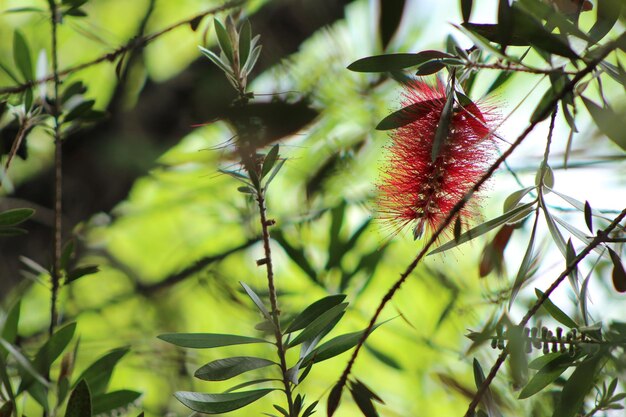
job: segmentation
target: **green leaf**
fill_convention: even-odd
[[[251,337],[228,334],[204,333],[168,333],[157,336],[160,339],[166,342],[182,347],[197,349],[213,348],[218,347],[234,345],[256,343],[270,343],[263,339]]]
[[[211,51],[205,48],[201,47],[199,47],[201,53],[211,60],[214,64],[218,66],[224,73],[228,74],[232,74],[232,70],[229,65],[223,62],[220,58],[220,57]]]
[[[243,24],[239,33],[239,51],[240,65],[243,66],[245,65],[250,55],[251,45],[251,25],[248,19]]]
[[[613,265],[612,279],[615,288],[618,292],[622,293],[626,292],[626,272],[619,256],[615,251],[608,247],[609,252]]]
[[[95,105],[95,100],[86,100],[75,106],[65,117],[63,123],[67,123],[76,119],[87,113],[92,110],[94,103]]]
[[[419,65],[433,59],[442,58],[453,58],[454,56],[443,52],[432,50],[426,50],[415,54],[405,53],[380,55],[363,58],[356,61],[349,65],[347,69],[357,72],[378,72],[397,71],[406,68]]]
[[[420,65],[416,73],[417,76],[425,76],[434,74],[438,72],[447,66],[440,60],[431,60]]]
[[[4,211],[0,213],[0,227],[4,227],[15,226],[25,221],[34,215],[35,211],[34,209],[26,208],[18,208]]]
[[[385,0],[379,2],[380,11],[378,25],[382,49],[385,50],[396,32],[400,24],[405,6],[405,0]]]
[[[83,380],[87,382],[94,397],[104,393],[105,392],[110,380],[114,369],[117,364],[130,350],[129,348],[118,348],[107,353],[95,361],[85,369],[79,377],[74,385]]]
[[[85,276],[94,274],[100,271],[98,265],[86,265],[79,267],[75,268],[69,271],[66,276],[66,283],[70,283],[76,280]]]
[[[582,96],[581,97],[584,103],[593,120],[601,132],[604,134],[616,144],[624,150],[626,150],[626,129],[623,128],[623,121],[626,116],[626,112],[621,112],[624,114],[618,114],[607,108],[603,108],[597,105],[592,101]]]
[[[16,30],[14,33],[13,52],[14,60],[17,67],[26,81],[30,81],[34,79],[33,71],[33,67],[29,48],[28,44],[21,32]]]
[[[208,394],[193,392],[176,392],[175,397],[182,403],[189,408],[200,413],[215,414],[226,413],[243,407],[261,398],[276,389],[260,389],[250,391],[220,394]]]
[[[583,404],[585,397],[592,389],[594,385],[595,374],[603,358],[603,355],[597,354],[578,365],[566,383],[562,390],[558,404],[553,414],[553,417],[574,417],[578,412]]]
[[[439,119],[433,142],[431,153],[431,161],[434,162],[437,158],[449,135],[450,125],[452,117],[454,100],[455,80],[455,76],[453,71],[446,93],[446,101]]]
[[[329,394],[327,405],[327,417],[332,417],[337,409],[341,399],[343,385],[339,382],[334,385]]]
[[[377,130],[386,130],[395,129],[411,123],[422,117],[426,116],[433,109],[432,100],[427,100],[415,103],[394,112],[383,119],[376,127]]]
[[[341,335],[336,337],[321,345],[303,359],[303,363],[306,363],[312,360],[316,363],[335,357],[356,346],[363,336],[365,330],[355,332]],[[372,332],[382,324],[381,323],[373,327],[370,333]]]
[[[257,61],[260,55],[262,49],[261,45],[260,45],[253,48],[249,58],[243,67],[242,66],[241,73],[245,75],[246,75],[250,73],[256,64]],[[254,43],[254,38],[253,41]]]
[[[344,314],[348,303],[341,303],[331,308],[316,318],[302,330],[302,332],[289,343],[289,348],[296,346],[301,343],[313,339],[317,336],[326,331],[328,326],[336,324],[336,320]]]
[[[585,222],[587,226],[591,233],[594,233],[593,229],[593,225],[592,210],[590,205],[588,201],[585,201],[584,212]]]
[[[9,377],[7,364],[6,364],[4,356],[0,355],[0,390],[3,386],[5,391],[8,395],[10,402],[15,403],[15,394]],[[11,417],[10,412],[7,417]]]
[[[535,202],[531,202],[519,206],[496,218],[488,221],[469,230],[459,236],[458,240],[453,239],[439,246],[439,247],[428,253],[428,256],[446,251],[471,240],[501,225],[506,223],[517,216],[527,212],[530,213]]]
[[[69,323],[56,331],[39,350],[35,356],[33,363],[38,371],[43,374],[48,374],[51,366],[54,362],[63,352],[70,342],[74,335],[76,327],[76,323]]]
[[[534,259],[534,244],[538,220],[538,215],[535,215],[535,218],[529,239],[528,245],[514,282],[511,292],[508,309],[510,310],[518,293],[528,276],[529,271]]]
[[[376,410],[373,404],[371,394],[375,395],[366,387],[359,381],[357,381],[350,384],[349,389],[352,396],[355,402],[365,417],[378,417],[379,415]]]
[[[195,372],[194,376],[200,379],[208,381],[217,381],[226,380],[251,370],[252,370],[261,368],[276,364],[272,361],[261,358],[245,356],[241,356],[237,357],[216,360],[204,365]]]
[[[273,320],[269,312],[264,304],[257,294],[246,284],[240,281],[240,284],[249,297],[253,302],[264,317],[268,321],[273,324]]]
[[[550,233],[554,242],[561,253],[565,257],[567,252],[565,239],[563,237],[548,209],[543,197],[543,193],[540,189],[539,196],[539,201]]]
[[[92,415],[100,415],[116,409],[129,407],[128,405],[136,401],[142,394],[142,393],[130,390],[119,390],[96,396],[94,395],[92,402],[93,408]]]
[[[0,337],[9,343],[14,343],[18,333],[18,326],[20,317],[21,305],[21,300],[18,300],[18,302],[14,304],[7,314],[1,326]]]
[[[521,391],[518,397],[520,399],[525,399],[539,392],[558,378],[572,363],[572,358],[567,355],[557,353],[553,353],[551,357],[552,359],[543,366],[531,379]]]
[[[307,307],[297,316],[292,321],[284,332],[285,333],[295,332],[304,328],[313,322],[313,321],[332,308],[340,304],[347,296],[343,294],[334,295],[328,296],[316,301]]]
[[[12,227],[2,227],[4,228],[0,228],[0,237],[7,237],[18,236],[23,235],[28,233],[27,229]]]
[[[461,0],[461,10],[462,12],[463,22],[468,22],[470,18],[473,4],[473,0]]]
[[[87,383],[83,380],[81,380],[70,396],[66,410],[65,417],[83,417],[92,416],[91,394]]]
[[[617,21],[620,15],[621,9],[624,5],[622,0],[598,0],[597,5],[597,19],[593,26],[589,32],[589,36],[592,40],[595,43],[602,39],[607,34],[608,34]]]
[[[220,46],[225,55],[231,64],[234,63],[233,50],[232,43],[227,31],[222,24],[218,19],[214,19],[214,24],[217,37]]]
[[[573,320],[565,313],[558,307],[547,297],[542,306],[553,318],[562,324],[569,328],[578,328],[578,326],[574,320]],[[544,293],[538,289],[535,289],[535,292],[538,299],[543,298]]]
[[[474,380],[476,387],[476,388],[480,388],[482,385],[485,379],[485,377],[484,373],[480,364],[476,358],[474,358],[473,361],[473,368]]]
[[[503,204],[503,213],[506,213],[516,207],[521,200],[531,191],[537,187],[527,187],[516,191],[509,195],[505,200]]]
[[[44,378],[38,372],[31,363],[16,347],[11,344],[0,338],[0,346],[10,353],[14,358],[19,366],[23,369],[23,374],[28,376],[32,382],[33,378],[38,382],[43,385],[49,385],[48,381]],[[23,385],[26,377],[22,376],[22,381]],[[23,391],[23,388],[18,391]]]
[[[262,168],[261,179],[263,179],[270,172],[278,158],[279,154],[279,145],[277,144],[273,146],[265,157]]]

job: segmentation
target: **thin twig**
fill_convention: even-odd
[[[404,272],[383,297],[348,362],[334,389],[341,391],[346,383],[359,352],[377,321],[385,306],[393,297],[439,237],[443,231],[447,228],[469,199],[493,174],[498,168],[524,140],[537,124],[551,113],[558,102],[575,87],[578,82],[595,68],[616,46],[616,42],[607,45],[606,49],[574,76],[570,82],[560,91],[556,93],[548,105],[543,110],[529,125],[510,146],[452,209],[448,215]],[[488,383],[480,394],[479,401]],[[333,412],[328,415],[332,416]]]
[[[599,245],[607,240],[609,233],[613,231],[626,216],[626,207],[613,221],[609,226],[597,234],[595,238],[568,264],[566,268],[535,303],[529,310],[519,323],[518,327],[524,327],[539,309],[548,299],[552,293],[589,253]],[[477,391],[467,409],[464,417],[470,417],[474,415],[474,411],[508,355],[506,347],[499,356],[485,379]]]
[[[151,34],[131,39],[124,45],[119,47],[112,52],[103,55],[90,61],[70,67],[36,80],[32,80],[15,86],[0,88],[0,94],[17,94],[37,85],[55,80],[55,77],[62,77],[104,62],[112,62],[120,56],[131,50],[145,47],[149,43],[167,33],[179,27],[190,24],[207,16],[221,12],[238,6],[244,3],[244,0],[233,0],[218,7],[212,8],[191,17],[182,20]]]
[[[268,287],[271,309],[271,313],[276,341],[277,351],[279,357],[282,376],[282,380],[288,405],[289,417],[295,417],[293,403],[290,381],[289,379],[285,348],[282,337],[282,332],[280,326],[278,304],[274,279],[273,267],[270,244],[269,223],[266,216],[266,210],[264,194],[264,189],[259,186],[257,190],[257,199],[262,229],[262,235],[265,259],[264,257],[264,262],[266,266],[267,273]]]
[[[60,109],[58,101],[60,80],[58,72],[58,52],[57,37],[58,15],[59,11],[55,0],[49,0],[49,4],[51,16],[52,36],[51,54],[54,86],[54,92],[52,109],[54,125],[54,143],[55,147],[54,160],[55,171],[54,192],[54,228],[53,251],[53,265],[51,277],[51,308],[49,334],[52,335],[58,319],[57,306],[58,293],[61,282],[62,231],[62,142],[60,126]]]
[[[548,75],[556,73],[561,74],[575,75],[578,73],[569,71],[565,71],[560,68],[542,69],[524,66],[495,64],[487,64],[470,62],[466,62],[465,67],[484,69],[504,70],[505,71],[522,72],[536,74],[543,74]]]

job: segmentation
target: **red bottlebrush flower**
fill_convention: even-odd
[[[437,129],[446,101],[446,93],[443,85],[432,86],[417,81],[407,85],[403,95],[402,105],[405,109],[401,115],[412,121],[394,130],[390,135],[391,143],[388,147],[388,160],[379,185],[378,213],[381,219],[389,221],[395,233],[412,224],[415,240],[427,229],[432,232],[438,228],[454,207],[485,172],[495,148],[494,138],[490,133],[493,116],[489,111],[483,112],[473,103],[464,106],[454,105],[447,134],[433,162],[433,145]],[[462,222],[477,215],[476,200],[468,202],[458,215]]]

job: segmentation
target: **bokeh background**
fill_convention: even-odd
[[[63,83],[82,80],[96,108],[106,112],[106,119],[69,134],[64,149],[66,235],[77,238],[81,264],[98,264],[100,271],[63,290],[60,302],[63,321],[77,320],[80,343],[78,369],[112,348],[130,345],[131,351],[115,371],[111,386],[144,392],[138,407],[149,416],[185,416],[190,413],[171,396],[177,389],[217,392],[235,384],[208,383],[192,379],[193,371],[210,360],[236,354],[273,355],[269,347],[259,345],[185,352],[155,338],[163,332],[208,332],[252,335],[260,318],[237,284],[240,280],[264,293],[264,272],[254,261],[262,256],[254,205],[236,190],[238,183],[217,169],[235,167],[232,146],[228,107],[236,95],[221,72],[199,53],[197,45],[216,45],[210,16],[195,31],[187,24],[126,55],[124,66],[116,73],[116,63],[105,62],[67,76]],[[249,88],[270,110],[266,119],[267,143],[278,143],[287,162],[268,192],[269,214],[278,222],[273,246],[282,313],[293,314],[324,295],[344,291],[350,302],[348,313],[334,334],[363,329],[383,294],[422,246],[407,233],[393,236],[375,218],[375,186],[389,137],[373,128],[385,115],[399,107],[401,86],[387,76],[349,72],[345,67],[358,58],[383,52],[379,34],[380,2],[363,0],[249,1],[244,8],[255,33],[260,33],[263,51]],[[425,260],[382,315],[387,322],[371,336],[355,368],[355,374],[384,398],[381,416],[461,415],[473,390],[472,358],[489,363],[493,353],[488,347],[469,351],[468,329],[478,330],[507,307],[503,301],[525,250],[530,224],[515,230],[500,271],[478,278],[481,253],[494,234]],[[44,128],[37,128],[27,137],[28,159],[15,161],[0,196],[0,209],[29,206],[38,209],[27,236],[0,240],[0,302],[5,310],[23,296],[20,336],[33,346],[48,326],[49,285],[23,273],[22,255],[44,264],[50,263],[53,168],[53,143]],[[221,3],[210,0],[100,0],[87,3],[85,18],[69,18],[59,27],[60,68],[65,68],[97,58],[137,36],[149,34]],[[624,154],[594,129],[585,113],[580,115],[569,168],[562,161],[569,131],[561,116],[557,121],[552,160],[557,190],[600,209],[621,210],[626,204]],[[443,49],[449,33],[468,48],[472,43],[451,25],[461,21],[458,1],[408,1],[386,52],[416,52],[427,49]],[[483,100],[505,119],[499,130],[502,148],[522,130],[549,82],[533,74],[517,74],[487,97],[483,96],[499,72],[485,70],[480,73],[471,98]],[[6,12],[10,9],[31,6],[46,9],[45,1],[0,0],[0,62],[11,67],[13,30],[18,29],[27,37],[33,55],[50,54],[47,14]],[[543,154],[547,125],[542,123],[508,163],[524,186],[533,185],[536,168]],[[533,287],[545,288],[560,270],[563,261],[544,239],[542,262],[533,282],[522,291],[510,317],[519,319],[534,296]],[[593,309],[600,309],[603,317],[623,318],[623,303],[610,288],[609,263],[602,259],[597,279],[591,281]],[[502,169],[482,192],[483,220],[498,216],[506,196],[520,187],[510,171]],[[324,397],[348,360],[345,354],[316,366],[302,388],[311,401]],[[554,194],[550,200],[559,216],[576,225],[584,225],[583,216]],[[479,22],[495,22],[496,1],[479,1],[471,20]],[[277,392],[232,416],[256,415],[271,411],[271,402],[283,400]],[[332,246],[359,231],[358,240],[337,260]],[[557,298],[562,309],[577,314],[570,292],[564,285]],[[616,83],[605,90],[623,106],[623,89]],[[6,118],[0,122],[2,143],[11,140]],[[340,415],[357,415],[347,398]],[[504,393],[502,403],[524,408]],[[11,85],[11,80],[0,71],[0,86]],[[583,14],[582,27],[594,19]]]

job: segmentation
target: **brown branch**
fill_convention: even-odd
[[[149,35],[137,37],[130,40],[124,45],[119,47],[113,51],[87,62],[70,67],[36,80],[32,80],[25,83],[9,87],[0,87],[0,94],[17,94],[22,92],[37,85],[55,80],[55,76],[65,76],[70,74],[104,62],[112,62],[120,56],[132,50],[145,47],[149,43],[167,33],[179,27],[198,21],[207,16],[221,12],[238,6],[244,3],[245,0],[232,0],[219,7],[212,8],[198,14],[175,23]]]
[[[589,253],[606,240],[610,232],[612,232],[626,216],[626,207],[613,221],[609,226],[597,234],[595,238],[569,263],[566,268],[543,294],[529,310],[519,323],[518,326],[523,327],[526,325],[538,310],[548,299],[551,294]],[[467,409],[464,417],[470,417],[474,415],[474,412],[482,397],[495,377],[499,369],[508,355],[508,349],[505,348],[499,356],[485,379],[477,391]]]
[[[469,62],[465,62],[465,66],[470,68],[485,69],[490,69],[504,71],[522,72],[527,73],[548,75],[557,73],[558,74],[576,75],[578,72],[565,71],[560,68],[543,69],[524,66],[514,65],[506,64],[508,65],[496,64],[488,64]]]
[[[280,325],[278,304],[274,279],[269,230],[270,223],[266,216],[266,210],[264,194],[265,190],[260,185],[257,188],[257,199],[262,230],[262,235],[265,258],[258,264],[265,264],[267,273],[268,287],[274,331],[278,356],[280,361],[280,366],[285,395],[287,400],[289,417],[297,417],[294,413],[294,406],[286,358],[286,350],[283,341]]]
[[[580,71],[576,75],[562,90],[555,94],[550,102],[518,137],[511,145],[496,161],[453,208],[422,249],[398,279],[383,297],[349,360],[347,365],[332,391],[342,391],[346,383],[359,352],[376,323],[386,304],[390,301],[419,263],[426,255],[430,248],[437,240],[441,234],[451,223],[454,218],[462,209],[471,196],[483,185],[522,142],[540,121],[548,117],[560,100],[573,89],[578,82],[595,68],[616,46],[618,42],[614,42],[607,45],[605,50]],[[329,417],[334,414],[334,410],[329,410]],[[484,389],[480,395],[482,396]]]

